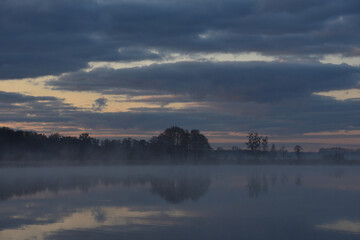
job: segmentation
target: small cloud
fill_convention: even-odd
[[[201,33],[203,34],[198,34],[198,37],[202,39],[208,39],[210,36],[210,34],[206,33]]]
[[[339,220],[339,221],[327,224],[317,225],[317,229],[318,228],[325,230],[329,230],[346,232],[351,233],[360,233],[360,222],[353,221],[347,220]]]
[[[99,112],[103,110],[107,105],[108,99],[104,98],[105,97],[101,97],[97,99],[96,99],[92,106],[92,110],[96,112]]]

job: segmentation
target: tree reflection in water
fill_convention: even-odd
[[[284,174],[281,177],[279,182],[277,174],[273,174],[270,179],[270,181],[267,179],[269,178],[265,175],[255,175],[248,178],[247,188],[248,190],[248,196],[251,198],[257,198],[268,193],[270,189],[270,186],[269,181],[271,183],[272,188],[277,186],[275,185],[279,184],[286,185],[292,183],[296,186],[302,186],[302,177],[299,175],[294,176],[293,181],[290,182],[288,176]]]
[[[252,176],[248,181],[248,186],[247,184],[249,197],[253,198],[257,198],[258,197],[262,194],[266,194],[267,193],[269,188],[268,185],[268,181],[266,177],[264,176],[261,177],[257,176]]]
[[[17,177],[5,180],[0,182],[0,200],[4,201],[16,197],[26,197],[34,195],[38,193],[47,191],[55,194],[62,190],[76,190],[84,194],[88,192],[93,188],[101,185],[105,186],[122,185],[130,188],[135,186],[149,184],[151,193],[159,196],[171,203],[179,203],[188,200],[198,200],[206,193],[211,183],[210,177],[205,175],[200,176],[196,176],[184,174],[177,174],[174,176],[170,176],[166,174],[161,176],[148,175],[148,176],[141,175],[125,176],[106,176],[102,175],[96,176],[92,175],[88,176],[68,176],[64,177],[58,176]],[[96,208],[93,212],[94,216],[98,216],[97,219],[101,219],[101,214]]]
[[[158,195],[163,198],[168,202],[173,203],[179,203],[188,200],[192,200],[194,201],[200,199],[207,191],[211,183],[210,177],[197,177],[191,176],[193,177],[178,177],[171,179],[155,179],[151,180],[151,193]]]
[[[106,221],[106,212],[100,207],[96,207],[92,209],[91,213],[94,218],[97,222],[101,223]]]

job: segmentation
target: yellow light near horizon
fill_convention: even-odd
[[[107,106],[103,110],[103,112],[112,112],[129,111],[130,108],[141,108],[145,107],[150,108],[159,107],[159,105],[150,103],[135,102],[131,102],[126,95],[103,95],[99,93],[85,91],[81,92],[72,91],[56,90],[52,89],[46,85],[46,81],[47,81],[53,78],[53,76],[49,76],[45,77],[31,79],[11,80],[4,80],[0,81],[0,91],[18,93],[36,97],[49,96],[58,98],[64,100],[64,103],[70,104],[75,107],[79,108],[79,110],[91,110],[93,104],[95,100],[101,97],[104,97],[108,99]]]
[[[90,108],[94,100],[102,96],[101,94],[89,92],[78,92],[66,91],[54,90],[45,85],[47,81],[55,77],[51,76],[48,76],[44,77],[30,79],[10,80],[4,80],[0,81],[0,87],[1,91],[19,93],[23,94],[37,97],[44,96],[49,96],[64,99],[64,102],[72,104],[77,107],[84,108]]]
[[[179,219],[183,218],[198,217],[199,213],[191,211],[186,211],[175,209],[168,210],[146,209],[137,210],[133,208],[124,207],[102,206],[100,209],[106,217],[103,221],[97,221],[94,215],[94,208],[90,208],[78,209],[70,214],[64,216],[57,221],[44,224],[25,224],[18,228],[12,229],[14,228],[2,229],[0,232],[0,238],[5,240],[5,237],[12,236],[12,239],[35,239],[42,240],[47,238],[56,232],[63,231],[95,229],[105,227],[120,227],[146,225],[155,225],[157,224],[163,226],[181,225]],[[127,228],[128,232],[133,228]],[[19,216],[13,216],[13,218],[17,218]],[[20,215],[19,217],[23,218],[25,217]]]

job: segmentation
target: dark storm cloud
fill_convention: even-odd
[[[359,14],[360,4],[359,0],[332,0],[298,1],[270,0],[218,1],[212,0],[204,1],[198,0],[186,1],[113,1],[79,0],[75,1],[65,0],[28,0],[24,1],[2,0],[0,4],[0,53],[0,79],[31,77],[74,71],[86,67],[89,61],[125,61],[147,59],[160,59],[165,55],[153,53],[150,49],[157,49],[160,53],[177,52],[184,53],[219,52],[245,52],[254,51],[272,55],[296,55],[338,53],[345,55],[360,55],[360,18]]]
[[[92,91],[115,94],[127,94],[131,96],[154,94],[164,94],[183,95],[184,99],[196,101],[224,101],[247,102],[251,101],[260,102],[271,102],[310,95],[314,92],[342,89],[356,87],[360,78],[360,69],[346,65],[338,65],[314,63],[310,64],[267,62],[221,62],[217,63],[207,62],[182,62],[169,64],[156,64],[145,67],[119,69],[99,68],[89,72],[82,71],[69,74],[49,83],[57,89],[76,91]],[[143,101],[163,102],[170,102],[172,97],[158,98],[154,97]],[[179,97],[174,97],[174,101],[179,100]]]

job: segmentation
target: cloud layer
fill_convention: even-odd
[[[274,102],[287,99],[309,96],[315,92],[354,88],[360,79],[360,68],[344,65],[337,65],[314,63],[310,64],[267,62],[181,62],[169,64],[155,64],[145,67],[120,69],[98,68],[92,71],[80,71],[65,75],[49,83],[57,89],[75,91],[92,91],[111,94],[126,94],[130,96],[145,95],[163,95],[167,94],[180,95],[192,101],[205,101],[266,102]],[[170,101],[167,97],[164,101]]]
[[[360,56],[360,19],[359,15],[360,3],[356,0],[319,0],[313,1],[255,0],[237,1],[233,0],[219,1],[212,0],[172,1],[144,1],[80,0],[76,1],[64,0],[33,0],[21,1],[5,0],[0,2],[0,30],[2,34],[0,41],[0,78],[3,79],[55,75],[84,68],[90,61],[123,61],[147,59],[158,59],[170,52],[191,53],[220,52],[257,52],[267,55],[296,55],[304,57],[309,55],[340,54],[347,56]],[[151,49],[156,49],[160,54],[152,52]]]

